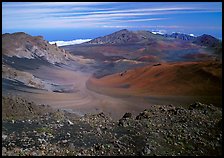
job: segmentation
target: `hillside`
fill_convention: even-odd
[[[210,44],[205,46],[204,44],[200,44],[194,41],[199,38],[188,35],[178,33],[170,35],[165,35],[153,34],[152,32],[143,30],[137,31],[131,31],[124,29],[108,35],[94,39],[88,42],[81,44],[61,47],[75,55],[82,55],[85,57],[94,59],[100,61],[110,61],[114,62],[115,60],[124,59],[140,61],[147,63],[167,61],[196,61],[207,60],[212,58],[216,58],[220,61],[220,57],[217,52],[220,52],[221,47],[210,47]],[[213,40],[210,40],[209,43],[213,43]]]
[[[103,113],[93,114],[88,114],[80,117],[62,110],[52,110],[50,106],[44,105],[38,105],[33,102],[17,97],[18,98],[2,97],[3,112],[2,125],[2,156],[119,156],[178,156],[221,156],[222,152],[222,112],[220,108],[198,102],[189,105],[185,108],[181,107],[176,107],[172,105],[155,105],[141,112],[135,116],[131,113],[126,113],[117,121],[112,120],[109,116]]]
[[[48,41],[44,40],[42,36],[31,36],[25,33],[21,32],[16,32],[18,33],[13,33],[11,34],[7,33],[2,35],[2,54],[8,56],[8,57],[12,57],[14,56],[20,58],[34,59],[35,58],[42,57],[50,63],[54,64],[57,63],[66,63],[66,61],[70,58],[70,54],[63,49],[57,47],[57,45],[51,45]]]
[[[111,75],[103,77],[99,79],[91,78],[88,83],[90,88],[91,86],[94,90],[98,89],[102,89],[103,92],[107,93],[116,93],[122,95],[122,94],[141,95],[149,96],[153,95],[175,95],[179,96],[183,95],[192,96],[211,96],[209,95],[216,96],[214,95],[221,96],[222,87],[222,64],[214,61],[206,61],[204,62],[189,62],[167,63],[162,63],[143,67],[134,69]]]
[[[168,38],[145,31],[134,31],[122,30],[118,32],[90,42],[74,46],[62,47],[51,45],[40,36],[36,37],[23,33],[6,34],[2,35],[3,45],[2,70],[2,156],[9,156],[118,156],[168,156],[179,155],[187,156],[222,155],[222,107],[222,64],[214,54],[213,50],[202,45],[198,45],[186,40],[172,38]]]
[[[96,38],[88,42],[84,42],[87,44],[137,44],[135,43],[142,44],[146,44],[150,42],[162,41],[167,42],[177,42],[178,40],[185,41],[186,45],[188,42],[196,44],[200,46],[204,46],[214,48],[218,47],[220,45],[221,41],[210,35],[204,34],[200,36],[196,37],[191,35],[189,35],[182,33],[162,34],[153,34],[152,32],[143,30],[137,31],[130,31],[126,29],[122,29],[124,30],[121,30],[105,36]]]
[[[175,39],[165,38],[164,36],[157,34],[153,34],[152,32],[143,30],[135,31],[130,31],[126,29],[124,29],[119,31],[118,31],[108,35],[101,37],[96,38],[88,42],[85,43],[90,44],[137,44],[135,43],[141,44],[145,44],[149,42],[160,40],[171,41]]]
[[[45,74],[37,72],[49,68],[51,72],[58,69],[62,66],[66,66],[70,69],[74,69],[74,66],[77,70],[80,67],[88,67],[89,64],[94,64],[95,61],[91,59],[87,59],[82,56],[75,56],[64,50],[65,49],[60,48],[55,44],[51,45],[48,41],[44,40],[42,36],[32,36],[22,32],[19,32],[10,34],[8,33],[2,35],[2,78],[3,92],[10,90],[17,90],[27,88],[31,88],[31,90],[40,89],[50,91],[58,91],[59,84],[54,83],[52,79],[48,80],[46,79],[49,72]]]

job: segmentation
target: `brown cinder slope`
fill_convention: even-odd
[[[180,96],[221,96],[222,86],[222,64],[214,61],[206,61],[202,62],[190,62],[168,63],[162,63],[161,65],[147,66],[131,70],[121,73],[110,75],[99,79],[93,78],[89,79],[87,86],[91,89],[100,92],[112,94],[143,96],[153,96],[160,95],[167,96],[171,95]]]

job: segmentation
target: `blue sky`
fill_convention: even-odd
[[[2,33],[10,33],[22,31],[32,35],[43,35],[48,41],[57,40],[64,40],[81,39],[94,38],[108,34],[125,28],[131,30],[147,30],[151,31],[154,30],[161,31],[166,33],[179,32],[196,35],[209,34],[218,38],[222,37],[222,2],[142,2],[2,2]]]

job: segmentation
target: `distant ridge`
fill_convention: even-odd
[[[220,40],[215,38],[216,37],[210,36],[212,35],[203,34],[202,36],[198,36],[193,42],[193,43],[197,43],[195,44],[211,47],[216,47],[220,45],[221,43],[221,41]]]
[[[221,41],[218,39],[210,35],[205,34],[201,36],[196,37],[191,35],[180,33],[164,34],[156,34],[149,31],[143,31],[145,30],[139,31],[130,31],[126,29],[123,29],[121,30],[105,36],[96,38],[88,42],[84,42],[87,44],[122,44],[141,43],[145,43],[145,44],[150,41],[159,40],[167,40],[167,38],[171,39],[175,39],[180,40],[191,42],[198,45],[203,46],[215,48],[220,47]]]
[[[158,35],[154,35],[154,34],[148,31],[130,31],[126,29],[123,29],[121,30],[108,35],[101,37],[96,38],[86,43],[91,44],[124,44],[139,43],[143,43],[147,42],[152,39],[154,39],[158,37]]]
[[[127,29],[123,29],[121,30],[108,35],[101,37],[96,38],[86,43],[95,44],[122,44],[126,43],[137,42],[139,40],[136,34],[135,35],[132,31],[128,31]]]
[[[196,39],[197,37],[192,36],[187,34],[179,33],[172,33],[171,35],[167,34],[163,35],[166,37],[174,38],[183,40],[188,41],[192,41]]]

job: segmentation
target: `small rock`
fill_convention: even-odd
[[[50,133],[48,133],[48,135],[50,138],[54,138],[54,136]]]
[[[101,150],[102,148],[103,147],[99,144],[95,145],[95,147],[96,150]]]
[[[102,132],[100,128],[98,128],[96,129],[99,134],[102,134]]]
[[[203,108],[203,104],[199,102],[196,102],[194,103],[189,106],[189,110],[198,109],[202,109]]]
[[[120,119],[118,125],[120,126],[127,127],[128,125],[126,119]]]
[[[144,118],[148,119],[149,118],[152,116],[152,113],[146,110],[145,110],[142,112],[137,116],[136,117],[137,120],[140,120]]]
[[[38,138],[38,140],[40,143],[41,145],[43,142],[47,142],[43,139]]]
[[[142,151],[144,155],[148,155],[152,152],[151,151],[148,146],[146,146],[142,149],[144,150]]]
[[[77,156],[81,156],[83,154],[79,153],[78,152]]]
[[[108,144],[106,144],[106,148],[110,148],[110,145]]]
[[[102,112],[98,114],[97,115],[97,116],[105,118],[106,117],[104,113]]]
[[[4,141],[7,137],[7,135],[2,134],[2,138]]]
[[[62,140],[62,143],[67,143],[69,141],[67,140]]]
[[[33,151],[32,153],[31,151],[31,156],[37,156],[37,153]]]
[[[2,147],[2,154],[8,151],[7,150],[5,147]]]
[[[74,123],[69,120],[67,120],[67,123],[70,125],[74,125]]]
[[[130,113],[125,113],[123,117],[121,118],[131,118],[132,116],[132,114]]]
[[[69,148],[73,150],[74,149],[75,149],[74,143],[69,143]]]

